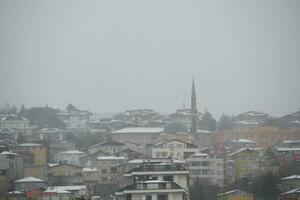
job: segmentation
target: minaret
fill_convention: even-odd
[[[194,81],[193,79],[192,84],[191,101],[191,107],[192,121],[191,132],[194,136],[195,134],[196,136],[197,130],[198,114],[196,102],[196,95]]]

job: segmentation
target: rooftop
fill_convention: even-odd
[[[287,180],[300,179],[300,175],[290,175],[292,176],[285,177],[280,180]]]
[[[44,182],[44,180],[40,179],[30,176],[29,177],[23,178],[15,181],[16,183],[31,182]]]
[[[159,127],[132,127],[128,128],[125,128],[114,131],[111,133],[161,133],[165,130],[163,128]]]
[[[84,167],[82,171],[85,172],[97,172],[97,168],[89,167],[85,167],[85,169]]]
[[[118,157],[116,156],[97,156],[97,160],[125,160],[127,159],[123,156]]]
[[[24,144],[20,144],[17,146],[26,147],[32,147],[43,146],[41,144],[33,143],[22,143]]]

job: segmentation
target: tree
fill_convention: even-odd
[[[223,114],[220,118],[218,125],[218,129],[219,131],[230,130],[232,129],[232,123],[233,121],[231,117],[227,115]]]
[[[168,133],[184,132],[187,132],[188,130],[188,129],[184,123],[176,122],[172,122],[174,123],[167,124],[164,129],[165,132]]]
[[[215,131],[216,125],[216,120],[212,117],[211,113],[210,113],[206,110],[202,117],[202,119],[200,121],[199,125],[200,129],[211,131]]]
[[[204,182],[202,182],[198,177],[198,180],[197,178],[192,186],[191,185],[190,192],[190,199],[193,200],[215,200],[217,196],[218,191],[218,187],[213,185],[208,185]]]

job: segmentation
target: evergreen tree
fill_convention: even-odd
[[[206,110],[202,117],[202,119],[201,119],[199,124],[199,128],[203,130],[214,131],[215,131],[216,127],[216,120],[212,117],[211,113],[210,113]]]
[[[219,131],[230,130],[232,129],[232,124],[233,120],[230,116],[223,114],[220,118],[218,125],[218,129]]]

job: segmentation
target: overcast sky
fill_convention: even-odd
[[[191,80],[195,79],[198,109],[202,113],[206,108],[218,118],[221,113],[236,114],[250,110],[258,110],[277,116],[297,111],[300,107],[300,0],[254,0],[236,1],[166,0],[97,0],[93,1],[71,0],[20,1],[12,0],[0,0],[0,105],[8,101],[12,104],[30,106],[43,106],[47,104],[52,107],[64,109],[68,103],[73,103],[77,107],[95,112],[116,112],[138,108],[150,108],[163,113],[172,113],[185,102],[186,107],[190,106]]]

